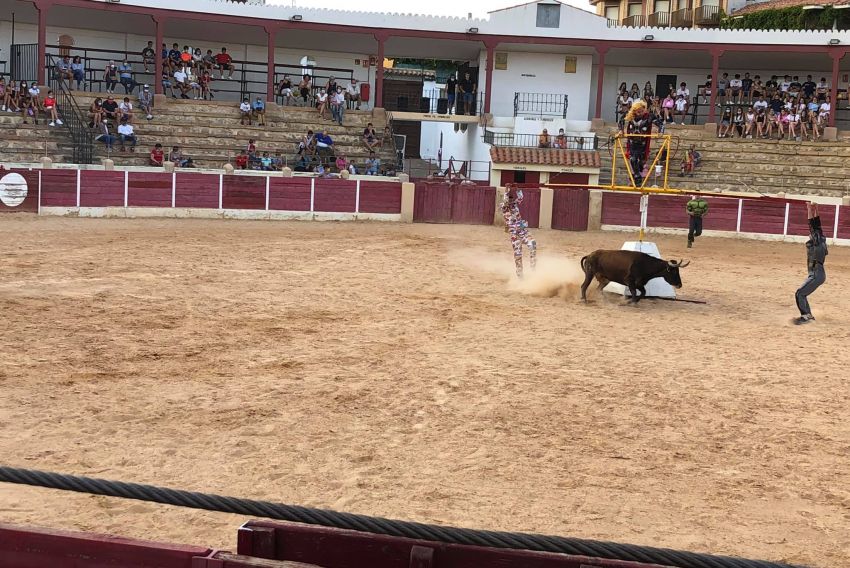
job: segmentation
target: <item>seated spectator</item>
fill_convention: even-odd
[[[729,87],[731,94],[731,99],[734,104],[740,104],[741,100],[742,92],[742,80],[740,74],[735,74],[733,79],[729,80]]]
[[[303,100],[304,106],[308,106],[310,102],[312,87],[312,78],[309,74],[304,74],[302,79],[299,83],[299,91]]]
[[[104,119],[105,112],[102,106],[102,99],[98,96],[92,103],[89,110],[90,120],[89,127],[92,128],[99,127],[100,122]]]
[[[216,64],[216,58],[213,54],[212,50],[208,49],[206,53],[202,59],[203,69],[211,74],[212,74],[215,68]]]
[[[225,79],[224,74],[226,70],[228,73],[227,79],[231,78],[234,71],[233,61],[231,57],[227,52],[226,47],[222,47],[221,52],[217,55],[215,59],[217,67],[220,71],[221,79]]]
[[[818,115],[818,123],[821,128],[829,126],[829,119],[831,111],[831,105],[828,100],[820,104]]]
[[[68,80],[69,87],[73,78],[73,73],[71,69],[70,57],[66,55],[56,64],[56,71],[55,69],[56,77],[60,80]]]
[[[6,84],[4,77],[0,76],[0,111],[5,112],[12,112],[14,111],[10,108],[11,90]],[[14,100],[14,104],[16,104],[18,100]]]
[[[684,125],[688,106],[687,102],[684,95],[679,94],[677,97],[675,102],[674,123],[676,122],[676,118],[678,115],[681,125]]]
[[[190,67],[193,59],[192,53],[189,46],[184,45],[183,49],[180,54],[180,64],[184,67]]]
[[[137,142],[137,138],[134,132],[133,126],[125,119],[122,120],[118,128],[119,139],[121,143],[121,151],[126,153],[126,143],[130,142],[131,146],[129,151],[134,152]]]
[[[164,66],[163,73],[161,79],[163,90],[163,95],[166,95],[170,90],[171,97],[176,98],[173,87],[170,74]]]
[[[314,134],[312,130],[308,130],[306,134],[302,138],[299,142],[297,149],[297,153],[299,156],[308,155],[313,155],[315,152],[315,138]]]
[[[391,129],[388,123],[384,128],[380,142],[380,146],[388,144],[393,145],[393,137]]]
[[[264,171],[273,171],[273,160],[269,153],[270,152],[264,152],[260,160],[261,169]]]
[[[125,94],[131,94],[137,85],[134,79],[132,64],[125,59],[119,68],[120,81],[125,90]]]
[[[239,154],[236,156],[235,161],[236,169],[245,170],[248,164],[248,156],[245,150],[241,150]]]
[[[337,82],[334,76],[330,76],[325,86],[325,90],[329,95],[336,92],[337,88]]]
[[[104,71],[103,79],[106,85],[106,91],[109,95],[113,93],[119,81],[118,71],[114,61],[110,61],[106,67]]]
[[[248,97],[245,97],[239,107],[240,113],[240,125],[245,125],[247,120],[247,125],[252,125],[252,112],[251,105],[249,101]]]
[[[344,170],[348,169],[348,165],[349,163],[344,153],[337,156],[335,164],[338,171],[341,172]]]
[[[85,69],[80,56],[75,56],[72,61],[71,66],[72,76],[76,83],[77,90],[81,90],[85,75]]]
[[[767,119],[765,111],[761,108],[755,109],[756,117],[755,116],[756,131],[755,136],[758,138],[762,138],[766,137],[767,127]]]
[[[753,103],[753,109],[758,112],[759,111],[766,112],[769,105],[767,101],[765,100],[763,95],[760,93],[757,101]]]
[[[43,106],[43,102],[41,98],[41,93],[40,89],[37,84],[33,81],[27,91],[32,104],[36,112],[40,112],[44,110]]]
[[[829,88],[825,77],[822,77],[816,87],[816,98],[818,102],[826,102]]]
[[[353,162],[350,162],[348,166],[348,170],[351,175],[357,175],[358,171]]]
[[[321,88],[316,98],[317,107],[317,111],[321,119],[327,119],[327,116],[325,114],[328,104],[328,94],[324,88]]]
[[[744,130],[745,124],[745,118],[743,110],[740,106],[736,108],[733,118],[733,136],[737,133],[738,137],[743,137]]]
[[[141,55],[143,60],[143,65],[145,73],[150,73],[150,66],[155,66],[155,58],[156,54],[153,45],[153,41],[148,41],[146,47],[141,51]]]
[[[358,82],[356,78],[352,78],[350,83],[346,89],[345,94],[345,98],[349,105],[356,103],[356,107],[355,110],[360,110],[360,106],[361,100],[360,90]]]
[[[665,123],[669,123],[674,122],[674,114],[675,102],[672,92],[668,92],[667,96],[665,98],[662,102],[661,106],[662,110],[662,117]]]
[[[370,151],[369,157],[366,161],[366,175],[378,175],[380,168],[380,160],[377,156],[374,151]]]
[[[119,105],[120,116],[118,120],[125,120],[131,124],[133,120],[133,106],[130,101],[129,97],[125,97]]]
[[[812,75],[808,75],[805,82],[802,84],[801,88],[802,96],[807,99],[813,98],[817,89],[817,85],[812,79]]]
[[[690,92],[685,82],[681,82],[679,87],[676,91],[676,97],[682,96],[686,103],[685,114],[689,110],[690,100]]]
[[[201,100],[201,86],[194,66],[190,64],[186,69],[187,75],[187,82],[192,96],[190,97],[194,100]]]
[[[794,101],[800,96],[802,88],[802,84],[799,80],[799,76],[793,76],[791,83],[790,81],[788,92]]]
[[[119,113],[120,115],[119,104],[113,99],[115,97],[109,96],[102,106],[104,113],[104,119],[111,119],[116,121],[120,118]]]
[[[37,107],[34,102],[26,82],[22,82],[19,91],[19,106],[23,121],[23,124],[29,124],[27,119],[31,117],[36,125],[38,124],[38,120]]]
[[[259,126],[265,126],[265,117],[266,113],[265,104],[261,97],[257,97],[252,106],[252,110],[253,116],[256,119]]]
[[[197,75],[202,75],[203,70],[205,69],[204,58],[201,48],[195,48],[192,54],[192,65],[197,71]]]
[[[720,120],[718,131],[718,138],[723,138],[727,137],[730,133],[732,128],[732,111],[731,107],[727,106],[724,110]]]
[[[170,75],[178,69],[182,67],[181,60],[181,52],[177,43],[174,43],[172,47],[168,52],[167,59]]]
[[[328,135],[326,130],[324,130],[316,136],[316,144],[317,152],[321,155],[329,156],[334,154],[334,144],[332,138]]]
[[[751,95],[752,99],[759,99],[765,95],[765,87],[763,83],[760,78],[760,75],[755,75],[751,90]]]
[[[63,121],[58,118],[56,100],[53,91],[49,90],[44,100],[44,108],[50,120],[49,126],[63,125]]]
[[[551,144],[550,135],[548,134],[548,130],[544,128],[541,133],[538,137],[538,148],[550,148]]]
[[[152,95],[149,85],[145,84],[139,96],[139,104],[141,109],[145,114],[147,120],[152,120],[153,118],[152,112],[154,101],[153,93]]]
[[[191,167],[191,158],[185,158],[180,150],[179,146],[174,146],[169,154],[168,160],[174,163],[175,167]]]
[[[249,139],[246,147],[247,155],[251,158],[255,158],[257,151],[257,147],[256,143],[254,139]]]
[[[745,115],[745,126],[743,136],[746,138],[753,138],[756,126],[756,112],[754,108],[750,107],[747,111]]]
[[[343,124],[343,120],[345,109],[345,98],[342,87],[338,86],[335,92],[332,93],[330,103],[332,116],[332,120],[335,120],[341,127]]]
[[[175,85],[180,91],[180,98],[185,99],[191,98],[186,94],[190,91],[190,87],[188,81],[188,75],[185,67],[180,67],[174,74],[174,79]]]
[[[165,159],[165,153],[162,149],[162,144],[157,144],[151,151],[151,166],[157,166],[162,167],[162,164]]]
[[[281,98],[283,105],[290,105],[294,102],[292,81],[290,79],[288,75],[284,75],[280,81],[278,85],[278,94]]]
[[[377,139],[376,133],[372,123],[370,121],[364,130],[362,139],[367,149],[371,151],[377,147],[381,146],[381,141]]]
[[[284,164],[284,159],[279,151],[272,159],[272,169],[275,171],[282,171]]]
[[[567,142],[564,129],[560,127],[558,135],[555,138],[554,144],[554,148],[561,149],[567,149]]]
[[[102,120],[99,125],[99,135],[95,137],[95,140],[104,143],[105,149],[109,152],[113,151],[113,146],[116,140],[116,139],[110,127],[108,120]]]
[[[745,73],[742,82],[741,90],[742,94],[742,101],[748,104],[752,104],[752,93],[754,81],[750,77],[750,73]]]
[[[212,76],[209,70],[204,70],[202,75],[199,80],[201,93],[201,99],[206,100],[212,100],[214,97],[211,87]]]

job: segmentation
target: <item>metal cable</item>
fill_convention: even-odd
[[[147,485],[0,466],[0,482],[19,484],[152,502],[183,507],[265,518],[435,542],[577,555],[606,559],[641,562],[680,568],[804,568],[788,564],[609,542],[532,534],[477,530],[394,520],[290,505],[171,489]]]

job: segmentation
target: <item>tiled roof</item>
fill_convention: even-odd
[[[434,80],[436,77],[436,71],[432,70],[426,70],[406,68],[384,68],[384,78],[423,78],[426,80]]]
[[[497,163],[534,164],[552,166],[574,166],[596,168],[601,166],[599,151],[585,151],[558,149],[509,147],[494,147],[490,149],[491,161]]]
[[[759,12],[765,10],[781,9],[794,7],[813,6],[831,6],[846,5],[850,4],[850,0],[766,0],[768,1],[752,3],[732,12],[732,17]]]

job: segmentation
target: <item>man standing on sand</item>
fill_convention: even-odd
[[[686,207],[689,218],[689,230],[687,247],[692,249],[694,239],[702,234],[703,222],[703,216],[707,214],[708,209],[708,205],[703,197],[696,195],[691,198]]]
[[[796,292],[795,297],[797,306],[802,316],[794,320],[794,324],[804,324],[814,320],[807,298],[812,293],[825,282],[826,278],[824,264],[828,251],[825,237],[824,237],[816,203],[809,202],[807,206],[807,213],[810,231],[810,239],[806,242],[808,277]]]
[[[521,217],[519,205],[523,200],[523,191],[510,184],[506,189],[501,208],[505,222],[505,231],[509,233],[514,255],[517,278],[523,278],[523,255],[522,248],[523,244],[527,245],[532,271],[536,266],[536,242],[528,230],[528,222]]]

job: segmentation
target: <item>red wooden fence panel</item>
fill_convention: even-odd
[[[402,189],[400,183],[384,182],[377,182],[361,180],[360,185],[359,211],[365,213],[401,214],[401,203]]]
[[[787,235],[804,236],[809,235],[809,230],[806,203],[802,201],[793,201],[789,203],[788,228]],[[833,238],[836,205],[822,205],[818,208],[824,235],[828,238]]]
[[[633,226],[640,226],[640,195],[634,194],[603,192],[602,205],[602,224],[610,225]]]
[[[310,211],[311,203],[311,188],[312,182],[311,178],[296,177],[288,178],[272,177],[270,181],[269,209],[277,211]]]
[[[703,220],[703,230],[736,231],[737,227],[737,223],[739,200],[730,198],[718,198],[708,197],[706,200],[709,206],[708,213]]]
[[[414,222],[433,223],[452,223],[452,186],[441,182],[422,182],[416,184],[414,200]]]
[[[838,238],[850,239],[850,206],[840,206],[839,210],[838,227]]]
[[[686,205],[689,200],[688,196],[668,195],[651,195],[649,198],[647,214],[647,227],[653,227],[676,228],[688,228],[689,224],[689,220],[686,210]]]
[[[494,220],[495,210],[495,196],[496,192],[494,187],[488,187],[464,185],[452,186],[452,222],[461,224],[492,225]]]
[[[743,204],[741,218],[741,232],[758,233],[777,234],[782,235],[784,230],[785,206],[785,202],[767,201],[743,200]]]
[[[265,210],[266,177],[251,176],[225,175],[223,182],[223,209],[232,209]]]
[[[124,189],[125,173],[120,171],[83,170],[80,174],[80,207],[124,207]]]
[[[314,211],[321,212],[352,213],[356,211],[356,180],[333,179],[315,178],[314,201]]]
[[[77,203],[77,170],[41,170],[42,177],[41,181],[42,187],[41,193],[42,205],[48,207],[54,206],[59,207],[74,207]]]
[[[555,188],[553,197],[552,228],[562,230],[586,231],[588,227],[589,191],[581,189]]]
[[[160,172],[129,172],[128,179],[128,187],[127,206],[132,207],[165,207],[170,208],[172,204],[172,198],[173,174]]]
[[[200,173],[185,173],[181,172],[176,174],[176,185],[175,206],[185,208],[210,208],[219,209],[220,176]]]
[[[519,207],[522,217],[527,221],[530,228],[539,228],[541,192],[541,188],[537,187],[522,187],[523,194],[524,198]]]
[[[39,204],[39,170],[13,169],[0,172],[0,213],[9,212],[37,212]]]

